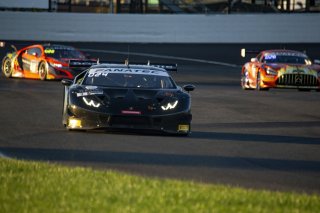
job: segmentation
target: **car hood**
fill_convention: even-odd
[[[106,110],[113,113],[119,114],[123,114],[123,112],[129,113],[141,112],[141,114],[150,113],[155,113],[161,111],[162,106],[166,107],[170,104],[173,105],[177,100],[180,106],[175,109],[180,110],[185,110],[186,106],[188,109],[188,104],[181,104],[189,101],[189,95],[183,92],[179,89],[171,89],[165,90],[153,89],[119,88],[106,88],[94,86],[78,86],[71,90],[71,92],[79,104],[80,107],[88,107],[83,103],[90,103],[92,99],[97,105],[98,103],[103,107],[98,107],[94,110],[102,111]]]

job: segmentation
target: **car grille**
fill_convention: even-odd
[[[316,77],[312,75],[302,74],[282,74],[277,80],[277,85],[297,86],[316,86],[318,85],[318,81]]]

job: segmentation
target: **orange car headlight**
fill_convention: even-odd
[[[269,75],[277,75],[278,73],[274,70],[268,67],[266,70],[266,73]]]
[[[50,65],[54,67],[61,68],[63,67],[63,65],[59,63],[56,63],[50,62]]]

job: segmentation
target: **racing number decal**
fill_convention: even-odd
[[[95,70],[95,72],[89,72],[88,77],[92,77],[90,78],[94,77],[98,77],[102,75],[102,76],[107,77],[107,76],[109,72],[107,72],[102,69],[103,70]]]
[[[46,49],[43,51],[47,54],[54,54],[55,52],[55,50],[53,49]]]

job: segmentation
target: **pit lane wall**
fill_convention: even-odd
[[[93,42],[122,42],[155,43],[320,43],[320,14],[241,14],[219,15],[149,15],[127,14],[97,14],[30,12],[12,12],[2,11],[0,14],[0,40],[23,40],[46,41],[70,41]]]

